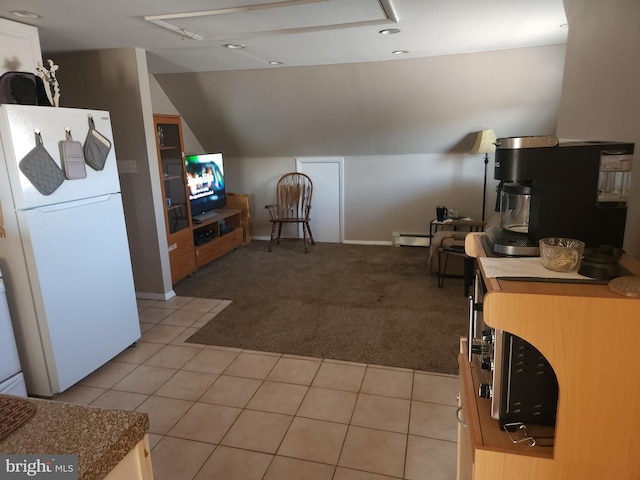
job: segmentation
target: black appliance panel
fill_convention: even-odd
[[[615,204],[610,205],[598,203],[598,181],[601,152],[620,152],[633,153],[635,146],[631,143],[597,142],[566,142],[553,147],[545,147],[510,149],[496,148],[494,177],[502,182],[519,182],[530,184],[532,188],[529,230],[528,238],[534,246],[542,237],[559,236],[579,239],[585,242],[587,248],[596,248],[603,244],[622,248],[627,210],[625,205]]]
[[[493,392],[499,395],[499,418],[504,422],[516,422],[531,423],[541,425],[555,425],[558,394],[558,382],[552,367],[543,355],[533,346],[521,338],[506,332],[502,332],[501,346],[495,346],[502,349],[503,364],[502,369],[502,388],[500,392]]]

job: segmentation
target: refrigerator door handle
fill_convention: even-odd
[[[107,201],[111,198],[113,194],[107,194],[94,197],[71,201],[55,204],[38,207],[33,209],[45,213],[53,212],[92,204],[100,203],[106,201]]]

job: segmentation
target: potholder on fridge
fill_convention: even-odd
[[[85,165],[85,160],[81,143],[73,140],[70,129],[66,127],[66,139],[59,142],[60,156],[63,166],[65,177],[70,180],[79,179],[84,179],[87,175]]]
[[[40,131],[35,129],[36,146],[20,160],[19,167],[22,172],[39,192],[44,195],[50,195],[64,182],[64,175],[61,169],[44,147]]]
[[[99,171],[103,170],[107,157],[111,148],[111,141],[95,129],[95,126],[92,115],[89,115],[89,129],[84,144],[84,154],[86,162],[92,169]]]

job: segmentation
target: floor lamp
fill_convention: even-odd
[[[483,153],[485,154],[484,163],[484,177],[483,190],[482,213],[482,221],[485,221],[485,215],[486,193],[487,184],[488,154],[495,152],[495,148],[496,136],[494,131],[490,129],[477,132],[475,142],[470,152],[472,154]]]

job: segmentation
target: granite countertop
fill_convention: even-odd
[[[79,480],[101,480],[143,439],[149,428],[149,421],[147,413],[142,413],[83,406],[48,400],[29,398],[27,400],[36,408],[33,416],[22,425],[0,441],[0,454],[78,454]]]

